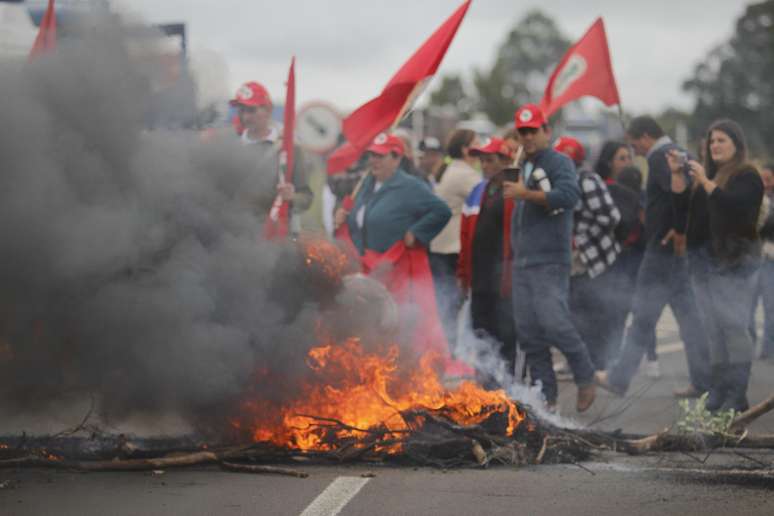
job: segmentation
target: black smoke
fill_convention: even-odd
[[[56,52],[29,63],[0,59],[0,404],[6,412],[42,410],[65,395],[96,396],[101,414],[116,421],[135,412],[175,411],[195,418],[238,400],[257,368],[269,368],[290,379],[304,373],[303,357],[313,341],[319,306],[314,301],[298,303],[304,284],[291,270],[300,262],[281,258],[294,254],[292,248],[260,239],[263,218],[274,195],[274,171],[259,170],[249,148],[242,148],[229,131],[204,143],[196,132],[148,131],[145,122],[153,103],[153,81],[137,57],[137,46],[147,43],[115,18],[100,18],[72,31]],[[294,396],[292,389],[263,393],[271,397]],[[278,277],[289,277],[281,288],[271,287]],[[293,298],[293,311],[287,312],[285,298]]]

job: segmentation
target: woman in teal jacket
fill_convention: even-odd
[[[356,197],[354,206],[347,217],[351,238],[361,255],[370,250],[383,253],[402,239],[408,248],[418,244],[427,247],[432,239],[443,229],[451,216],[451,211],[441,199],[434,195],[425,183],[401,170],[399,166],[402,157],[405,153],[402,140],[396,136],[381,134],[369,148],[371,174],[365,179]]]

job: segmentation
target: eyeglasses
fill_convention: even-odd
[[[519,128],[518,131],[519,135],[523,136],[534,135],[538,132],[538,129],[536,128],[522,127],[524,128]]]

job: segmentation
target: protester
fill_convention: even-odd
[[[355,198],[352,211],[347,213],[340,209],[336,219],[345,219],[353,244],[361,255],[363,270],[386,286],[399,306],[401,338],[410,343],[417,355],[430,357],[443,369],[447,377],[457,378],[470,375],[474,372],[464,364],[451,359],[449,348],[435,310],[436,302],[426,248],[451,218],[451,212],[444,202],[433,194],[425,183],[400,169],[400,163],[404,153],[403,140],[393,135],[380,134],[368,148],[370,172],[364,180]]]
[[[460,301],[460,296],[455,277],[461,245],[460,238],[460,229],[463,204],[468,195],[481,180],[481,175],[473,166],[477,159],[470,155],[470,151],[477,143],[475,131],[460,129],[455,131],[450,135],[447,145],[447,152],[451,160],[434,191],[451,208],[452,216],[448,223],[432,242],[430,248],[430,261],[437,293],[439,314],[449,342],[453,345],[456,340],[456,322]]]
[[[763,261],[760,274],[759,291],[762,298],[764,311],[764,328],[761,342],[760,359],[774,359],[774,162],[764,166],[761,173],[766,195],[763,204],[767,205],[764,223],[760,231],[762,242]],[[763,205],[761,211],[764,211]]]
[[[479,158],[485,179],[475,187],[466,200],[462,210],[461,233],[461,248],[456,275],[463,293],[470,293],[470,307],[473,330],[479,335],[495,339],[500,344],[500,354],[510,375],[514,374],[516,351],[516,336],[513,318],[510,277],[511,271],[510,223],[514,206],[513,201],[504,199],[502,187],[504,178],[504,170],[513,160],[513,151],[501,138],[492,138],[488,141],[470,150],[470,154]],[[495,385],[493,378],[484,377],[482,383],[486,387],[507,387],[503,385]]]
[[[632,165],[632,158],[629,146],[622,142],[611,140],[604,143],[596,163],[595,172],[604,180],[609,184],[614,183],[623,169]]]
[[[290,203],[291,213],[290,227],[292,233],[298,233],[300,226],[299,214],[309,209],[313,200],[313,194],[308,184],[300,149],[296,148],[292,176],[292,182],[286,183],[282,177],[279,162],[279,155],[282,145],[280,132],[271,119],[272,103],[266,88],[257,82],[247,82],[240,87],[229,104],[237,109],[241,141],[245,145],[255,148],[257,155],[257,168],[264,173],[277,174],[277,192],[285,202]]]
[[[605,181],[616,205],[621,213],[622,219],[616,229],[616,238],[623,248],[617,264],[613,267],[614,273],[619,276],[616,282],[619,286],[618,295],[611,301],[617,309],[615,328],[609,344],[609,353],[615,357],[620,347],[623,336],[623,326],[631,306],[636,276],[642,257],[642,226],[638,219],[640,212],[644,210],[644,198],[641,194],[642,186],[641,174],[637,168],[632,166],[633,160],[629,146],[624,142],[609,140],[603,145],[594,169]],[[654,342],[653,346],[648,348],[646,357],[645,370],[647,377],[660,378],[660,369]],[[621,179],[622,172],[628,168],[628,173]]]
[[[610,273],[618,277],[612,282],[617,286],[610,294],[609,302],[612,312],[612,318],[610,338],[608,345],[608,362],[614,360],[618,355],[624,335],[626,320],[631,310],[636,283],[637,274],[644,255],[645,248],[644,229],[643,225],[645,200],[642,190],[642,174],[636,166],[628,166],[617,172],[615,181],[607,180],[607,186],[613,200],[621,214],[621,220],[615,230],[615,237],[621,247],[621,251],[616,261],[611,268]],[[655,346],[647,350],[645,371],[647,376],[651,378],[661,377]]]
[[[666,157],[667,152],[678,149],[652,117],[643,116],[632,119],[627,131],[627,138],[637,154],[646,157],[648,164],[647,199],[645,223],[646,249],[638,274],[632,309],[632,320],[617,361],[605,372],[597,372],[596,379],[599,384],[615,393],[622,394],[626,391],[647,349],[655,348],[656,326],[666,304],[670,305],[679,325],[680,334],[684,344],[691,384],[688,388],[674,391],[676,397],[697,397],[708,390],[710,381],[707,341],[690,284],[685,254],[685,236],[676,230],[671,188],[671,175]]]
[[[355,198],[354,207],[346,219],[353,242],[361,254],[371,250],[381,253],[385,252],[397,242],[402,241],[410,248],[420,244],[426,247],[441,230],[450,218],[450,211],[443,201],[434,195],[424,183],[408,174],[398,167],[404,155],[404,147],[401,139],[393,135],[380,134],[368,150],[371,173],[365,179]]]
[[[438,183],[440,172],[444,164],[444,153],[443,148],[439,140],[434,137],[425,137],[419,144],[419,155],[418,166],[423,175],[424,179],[433,186]]]
[[[615,229],[621,219],[621,215],[612,198],[604,181],[595,173],[582,168],[586,152],[578,140],[564,136],[555,141],[554,149],[570,158],[578,171],[578,183],[581,195],[574,212],[572,259],[570,294],[570,307],[574,323],[588,350],[595,369],[605,370],[613,326],[614,309],[612,295],[619,289],[615,282],[619,277],[611,272],[611,267],[615,263],[620,252],[620,246],[615,237]]]
[[[549,147],[550,130],[541,110],[535,105],[528,104],[516,110],[515,121],[526,157],[522,172],[516,182],[504,181],[504,198],[519,200],[512,219],[512,247],[514,251],[512,286],[515,324],[520,344],[525,354],[533,383],[541,382],[548,409],[555,409],[558,392],[556,378],[552,365],[551,346],[555,346],[565,355],[578,387],[577,410],[582,413],[591,406],[595,398],[594,371],[586,346],[572,323],[568,304],[571,257],[571,246],[573,209],[581,197],[572,161]]]
[[[748,331],[749,314],[758,280],[761,247],[757,229],[757,222],[764,190],[760,174],[747,160],[747,147],[741,127],[731,120],[721,120],[712,124],[707,133],[705,167],[673,150],[667,156],[671,177],[679,229],[687,228],[687,248],[689,252],[691,275],[701,316],[708,335],[712,376],[706,406],[708,410],[727,410],[744,411],[749,407],[746,396],[754,350],[754,344]]]

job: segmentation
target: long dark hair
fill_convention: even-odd
[[[622,148],[627,148],[626,144],[619,141],[609,140],[606,141],[601,150],[595,166],[595,172],[604,180],[610,179],[612,172],[611,164],[617,152]]]
[[[447,154],[453,159],[463,159],[464,157],[463,148],[471,145],[476,136],[474,131],[467,129],[456,129],[449,137],[446,147]]]
[[[705,169],[708,178],[715,180],[719,187],[724,188],[728,180],[732,176],[736,174],[747,161],[747,156],[748,150],[743,130],[737,122],[729,119],[720,119],[711,124],[707,132],[705,147]],[[717,178],[720,165],[713,160],[711,156],[710,147],[711,133],[714,131],[719,131],[727,135],[732,141],[735,147],[736,151],[730,163],[726,165],[729,169],[730,173]]]

